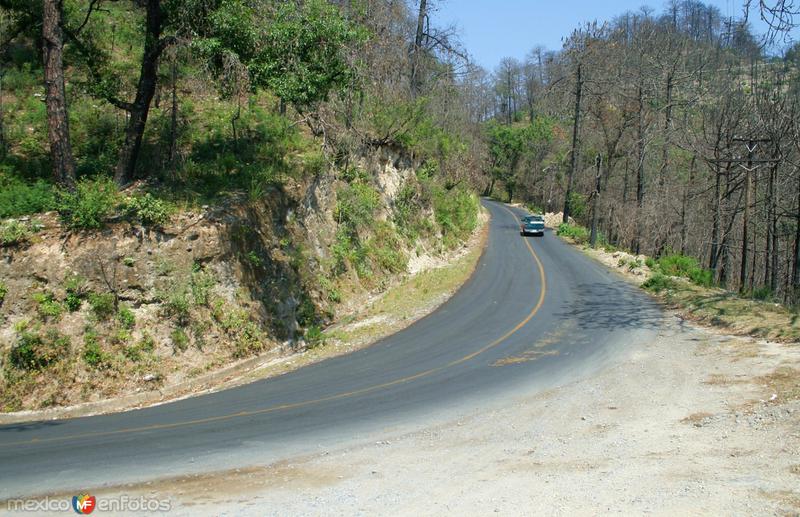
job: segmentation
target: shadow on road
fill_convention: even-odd
[[[591,283],[584,283],[577,286],[579,295],[573,303],[563,304],[560,311],[555,314],[560,317],[576,321],[579,327],[584,330],[594,330],[641,329],[658,330],[663,324],[664,315],[658,306],[643,294],[633,292],[630,287],[623,284]]]
[[[61,425],[61,421],[46,421],[28,422],[16,424],[0,425],[0,433],[8,433],[21,432],[39,429]]]

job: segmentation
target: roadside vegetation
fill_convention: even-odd
[[[588,243],[589,229],[576,224],[561,224],[557,231],[557,235],[577,245],[609,266],[618,270],[681,314],[685,318],[739,335],[746,335],[786,342],[800,342],[800,306],[782,304],[767,288],[750,292],[736,293],[723,288],[714,281],[713,271],[702,267],[695,258],[670,251],[657,258],[634,254],[627,250],[621,250],[607,243],[601,234],[598,247],[592,248]]]
[[[176,378],[193,377],[241,359],[278,350],[295,351],[326,345],[325,330],[352,301],[390,288],[407,272],[410,257],[442,254],[460,247],[478,226],[482,125],[458,100],[468,94],[448,67],[466,65],[465,54],[449,30],[427,25],[409,39],[404,22],[418,13],[410,6],[380,3],[336,5],[325,0],[302,2],[208,2],[199,17],[195,2],[23,2],[0,0],[0,251],[15,259],[0,269],[0,410],[8,411],[59,406],[163,386]],[[381,180],[400,178],[398,192],[385,193]],[[147,23],[148,5],[161,13],[157,26]],[[37,270],[19,271],[26,259],[37,265]],[[303,217],[325,222],[309,230]],[[68,253],[51,256],[57,241]],[[306,207],[313,195],[323,204]],[[208,249],[213,240],[223,249]]]

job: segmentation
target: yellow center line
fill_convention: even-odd
[[[476,351],[444,365],[384,383],[320,398],[294,403],[280,405],[254,410],[166,424],[156,424],[145,426],[108,431],[90,432],[72,435],[42,439],[36,438],[20,441],[0,444],[0,448],[31,444],[49,443],[88,438],[95,438],[157,430],[164,430],[216,422],[251,416],[255,416],[283,410],[295,409],[307,406],[351,397],[365,394],[423,378],[468,361],[499,345],[527,324],[541,308],[544,303],[546,292],[546,279],[543,265],[527,238],[524,241],[538,268],[541,284],[538,301],[526,317],[515,326],[500,337]],[[500,205],[516,220],[516,215],[504,205]]]

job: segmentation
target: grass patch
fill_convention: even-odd
[[[88,296],[88,301],[92,312],[99,320],[103,321],[108,319],[116,312],[115,301],[115,296],[111,293],[90,293]]]
[[[30,241],[31,237],[42,229],[41,224],[35,221],[30,222],[26,222],[14,220],[10,220],[0,223],[0,247],[13,246],[25,243]]]
[[[329,337],[345,342],[367,342],[377,339],[406,326],[415,320],[419,315],[457,289],[467,280],[472,273],[482,252],[481,247],[477,247],[450,265],[425,271],[391,288],[376,302],[363,313],[358,315],[358,321],[374,319],[381,323],[353,327],[348,330],[346,326],[332,332]]]
[[[78,182],[75,192],[60,192],[59,210],[62,219],[66,225],[72,229],[81,230],[94,230],[102,228],[118,202],[118,195],[116,186],[110,178],[101,177],[92,180],[84,178]]]
[[[667,290],[673,290],[677,288],[678,284],[674,279],[659,272],[657,272],[648,278],[641,286],[644,289],[657,293]]]
[[[577,244],[584,244],[588,242],[589,238],[589,231],[584,227],[577,225],[566,223],[559,224],[556,235],[567,238],[573,241]]]
[[[778,398],[774,399],[776,403],[783,403],[800,400],[800,370],[787,366],[783,366],[768,374],[757,378],[756,382],[760,384],[765,385],[770,394],[776,394]]]
[[[672,287],[661,291],[662,298],[671,306],[679,310],[685,318],[705,324],[722,328],[736,335],[746,335],[784,342],[794,342],[800,340],[800,318],[797,318],[797,313],[784,306],[766,301],[753,300],[722,289],[702,287],[688,282],[673,281]]]
[[[713,285],[713,272],[700,266],[698,260],[693,257],[677,254],[668,254],[656,260],[651,268],[668,276],[675,276],[687,278],[695,284],[700,286],[709,287]]]

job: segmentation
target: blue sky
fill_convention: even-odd
[[[462,41],[477,63],[491,71],[506,56],[522,59],[533,47],[540,45],[552,50],[561,49],[561,38],[568,35],[575,28],[587,21],[604,21],[630,10],[637,10],[645,4],[661,13],[665,4],[664,0],[616,0],[612,1],[592,0],[435,0],[436,11],[432,17],[438,25],[454,24],[458,28]],[[712,0],[705,3],[717,6],[723,15],[741,16],[742,0]],[[756,32],[761,27],[761,22],[755,24]],[[751,19],[757,18],[757,13],[751,13]]]

